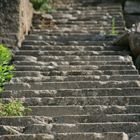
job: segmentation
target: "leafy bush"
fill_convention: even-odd
[[[2,66],[0,64],[0,91],[2,91],[3,87],[5,83],[5,82],[10,81],[13,76],[13,74],[14,66],[6,66],[8,65]]]
[[[52,0],[30,0],[33,5],[34,9],[42,12],[51,12],[52,11],[52,7],[51,3],[52,5]]]
[[[11,51],[3,45],[0,45],[0,65],[4,65],[7,64],[11,61],[12,55]]]
[[[22,116],[24,115],[29,111],[31,110],[25,107],[24,106],[22,102],[18,100],[14,100],[14,98],[12,101],[8,103],[2,103],[4,102],[0,101],[0,116]]]
[[[0,45],[0,92],[4,91],[3,90],[3,87],[5,83],[5,82],[10,81],[13,76],[13,72],[14,68],[13,64],[12,66],[7,65],[10,63],[12,56],[12,54],[10,50],[4,46],[2,45]],[[9,103],[3,103],[2,99],[1,101],[0,99],[0,116],[22,116],[26,114],[26,112],[30,110],[31,109],[29,109],[25,107],[24,108],[23,102],[20,102],[22,101],[12,99]]]
[[[13,76],[12,70],[13,71],[14,70],[14,66],[8,66],[8,65],[10,62],[12,58],[12,54],[10,50],[3,45],[1,43],[0,48],[0,92],[3,91],[3,87],[5,82],[9,81]]]

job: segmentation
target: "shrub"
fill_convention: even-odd
[[[52,11],[52,7],[51,3],[52,5],[52,0],[30,0],[33,5],[34,9],[38,11],[45,12],[51,12]]]
[[[31,110],[25,107],[24,106],[22,102],[18,100],[14,100],[14,98],[12,101],[8,103],[2,103],[4,102],[0,101],[0,116],[22,116],[24,115],[29,111]]]
[[[1,43],[0,48],[0,65],[4,65],[9,63],[11,61],[12,55],[11,51],[3,45]]]
[[[1,66],[0,64],[0,90],[1,92],[3,87],[5,83],[5,82],[10,81],[13,76],[13,74],[14,66],[6,66],[8,65]]]

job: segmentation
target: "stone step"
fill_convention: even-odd
[[[31,61],[14,61],[13,64],[16,65],[21,65],[19,66],[24,65],[39,66],[47,66],[56,64],[57,65],[63,65],[67,66],[72,65],[133,65],[133,62],[131,61],[124,61],[126,62],[120,61],[113,61],[115,62],[111,61],[113,62],[109,61],[70,61],[72,62],[67,61],[63,61],[53,62],[54,61],[50,62],[35,61],[29,60]]]
[[[71,140],[71,137],[74,140],[86,140],[84,139],[93,140],[99,140],[100,137],[100,140],[107,140],[111,139],[116,140],[128,140],[128,136],[124,133],[115,132],[111,132],[109,133],[67,133],[55,134],[55,138],[54,139],[54,135],[42,134],[24,134],[14,135],[10,135],[0,136],[0,139],[7,140]]]
[[[93,124],[95,123],[91,124],[93,123],[88,124],[84,123],[86,124],[55,124],[55,127],[53,124],[53,128],[55,132],[60,133],[58,132],[63,133],[64,133],[68,132],[67,133],[86,132],[94,132],[98,133],[103,132],[119,132],[132,133],[139,132],[140,128],[140,124],[135,122],[124,123],[122,122],[119,122],[115,123],[103,123],[95,124],[97,123]],[[43,129],[45,132],[45,125],[44,127],[40,125],[40,129]],[[39,125],[36,126],[39,127]]]
[[[54,117],[53,119],[55,123],[61,123],[59,124],[66,123],[76,124],[79,123],[94,123],[101,122],[99,123],[104,122],[139,122],[140,120],[140,114],[101,114],[99,115],[91,115],[93,116],[89,115],[67,115],[69,116],[65,115],[67,116]]]
[[[18,82],[16,83],[21,82],[19,83],[23,82],[25,83],[32,82],[52,82],[57,81],[55,82],[62,81],[118,81],[133,80],[140,80],[140,77],[137,75],[115,75],[111,76],[107,75],[103,75],[99,76],[95,75],[87,75],[85,76],[49,76],[35,77],[31,77],[27,76],[23,77],[16,77],[12,78],[12,82]]]
[[[111,18],[109,18],[105,16],[101,17],[104,18],[102,22],[104,23],[101,23],[97,18],[96,16],[94,22],[92,18],[90,19],[92,20],[86,19],[89,17],[83,17],[83,21],[82,19],[78,19],[76,21],[76,18],[79,18],[74,16],[75,20],[71,20],[63,18],[61,22],[60,19],[60,18],[53,19],[52,23],[47,23],[47,19],[46,22],[41,19],[39,19],[33,22],[33,26],[34,28],[37,27],[45,27],[46,24],[46,27],[52,27],[54,29],[63,28],[61,27],[73,29],[74,28],[81,29],[81,28],[85,29],[89,29],[100,30],[98,29],[104,30],[108,30],[106,29],[111,30],[112,28],[112,22]],[[125,28],[125,26],[123,22],[116,22],[115,25],[115,29],[118,30],[124,30]],[[119,18],[121,18],[120,16]],[[94,27],[96,28],[93,28]]]
[[[38,51],[34,50],[29,51],[31,50],[21,50],[15,53],[17,54],[15,54],[16,56],[20,55],[24,56],[23,55],[29,56],[27,55],[32,56],[36,56],[36,57],[40,55],[43,56],[50,56],[48,55],[53,56],[72,56],[70,55],[79,56],[87,56],[85,55],[89,56],[100,55],[98,56],[105,55],[118,55],[125,56],[131,53],[128,51],[81,51],[83,50],[79,51],[48,51],[36,50]]]
[[[33,111],[28,114],[30,115],[41,116],[45,116],[52,117],[57,116],[74,115],[92,115],[111,114],[133,114],[140,113],[140,106],[138,105],[133,105],[121,106],[113,105],[109,106],[97,105],[80,106],[76,105],[78,106],[29,106],[32,110]]]
[[[59,15],[62,17],[69,15],[87,15],[85,14],[90,15],[100,15],[98,14],[104,15],[108,15],[106,16],[111,15],[122,15],[122,12],[118,10],[116,10],[112,11],[114,10],[112,9],[107,8],[109,9],[103,9],[103,6],[101,11],[100,9],[96,10],[98,9],[95,10],[94,8],[96,7],[92,7],[92,9],[90,8],[91,9],[87,9],[83,10],[85,9],[81,10],[83,9],[79,10],[76,10],[76,9],[65,11],[65,14],[62,9],[62,11],[60,10],[56,11],[58,10],[54,11],[52,11],[51,14],[53,16],[58,16],[56,15],[60,16]],[[38,20],[35,18],[40,15],[36,13],[34,13],[34,20]]]
[[[67,29],[55,30],[51,29],[53,30],[48,29],[48,30],[43,29],[45,30],[40,30],[40,28],[38,29],[33,28],[33,31],[30,33],[37,34],[42,34],[40,35],[45,34],[54,34],[54,35],[59,33],[64,34],[81,34],[85,33],[88,34],[86,33],[95,34],[102,34],[100,35],[108,34],[112,34],[112,30],[105,30],[107,31],[103,30],[87,30],[89,31],[81,29],[79,30],[73,30]],[[124,33],[124,30],[120,30],[120,32],[118,29],[117,34],[120,35]],[[95,45],[97,44],[92,44]]]
[[[108,45],[112,44],[112,41],[87,41],[89,40],[81,41],[66,41],[68,40],[62,41],[47,41],[39,40],[41,41],[29,40],[25,40],[23,43],[23,45],[104,45],[104,44]]]
[[[98,139],[103,140],[110,140],[108,139],[113,140],[128,140],[128,136],[124,133],[115,132],[101,133],[85,133],[81,132],[83,133],[65,133],[57,134],[57,136],[56,136],[58,140],[72,140],[70,139],[77,140],[100,140]]]
[[[33,66],[23,65],[19,66],[21,65],[16,65],[15,67],[16,71],[40,71],[42,72],[55,70],[53,71],[67,71],[82,70],[80,71],[85,70],[100,70],[98,71],[105,70],[136,70],[135,66],[133,65],[98,65],[100,66],[94,65],[70,65],[64,66],[66,65],[56,65],[40,66]]]
[[[104,31],[99,30],[101,31],[97,30],[99,31],[96,31],[92,32],[91,30],[87,32],[88,31],[81,31],[83,30],[79,31],[69,32],[67,31],[63,32],[65,31],[61,32],[63,31],[59,32],[55,32],[57,31],[50,32],[49,30],[44,29],[44,30],[39,28],[39,29],[37,29],[33,28],[30,32],[30,34],[43,35],[51,36],[52,34],[55,35],[65,35],[63,36],[68,35],[89,35],[89,34],[94,36],[97,35],[110,35],[111,33],[110,31],[108,34]],[[52,27],[49,28],[54,29]],[[36,27],[38,28],[38,25]],[[124,32],[125,31],[121,32],[124,33]],[[56,21],[59,22],[61,21]],[[99,24],[98,22],[97,24]]]
[[[46,72],[36,71],[15,71],[14,73],[14,77],[23,77],[27,76],[31,77],[35,77],[50,76],[76,76],[91,75],[99,75],[97,76],[102,75],[137,75],[138,77],[138,71],[136,70],[101,70],[103,71],[99,70],[75,70],[76,71],[72,70],[74,71],[50,71]]]
[[[42,61],[46,62],[55,61],[57,62],[62,61],[70,61],[68,62],[75,61],[105,61],[109,62],[120,61],[126,62],[124,61],[132,61],[132,57],[128,56],[130,55],[123,56],[117,55],[97,56],[37,56],[39,57],[27,56],[21,55],[19,56],[14,56],[14,58],[13,59],[17,61],[26,61],[24,60],[31,61]]]
[[[110,27],[109,25],[107,26],[101,26],[100,24],[95,27],[93,23],[93,25],[87,24],[89,25],[83,24],[85,25],[80,24],[82,25],[78,24],[80,25],[76,24],[78,25],[74,24],[68,24],[70,25],[64,24],[55,24],[57,25],[53,28],[56,29],[66,28],[73,29],[78,29],[76,30],[81,29],[85,29],[89,30],[87,29],[96,30],[100,30],[98,29],[103,30],[112,30],[111,23],[110,21]],[[125,26],[119,26],[115,25],[115,29],[118,30],[124,30],[125,28]],[[88,18],[87,16],[86,18]]]
[[[53,135],[45,134],[36,134],[38,135],[34,134],[18,134],[16,135],[8,135],[0,136],[0,140],[54,140],[54,136]],[[122,140],[121,137],[120,135],[120,140]]]
[[[56,20],[55,18],[54,22],[55,24],[53,25],[61,25],[59,24],[64,25],[72,25],[70,24],[74,25],[72,24],[77,25],[79,24],[80,26],[83,25],[96,25],[98,28],[99,24],[101,27],[109,27],[113,24],[111,22],[103,21],[90,20],[86,21],[70,21],[66,19],[61,20],[59,19]],[[120,20],[122,21],[116,21],[115,23],[117,27],[125,27],[124,21]],[[37,20],[32,22],[34,23],[32,24],[36,25],[42,23],[41,20]]]
[[[111,19],[109,18],[120,18],[124,17],[122,15],[122,13],[117,13],[114,11],[115,12],[111,12],[109,13],[108,11],[104,10],[102,12],[100,11],[96,11],[96,12],[92,10],[93,11],[87,11],[87,14],[84,10],[83,12],[79,10],[80,11],[78,11],[63,13],[61,11],[57,13],[54,12],[50,15],[52,15],[54,19],[60,19],[58,18],[65,19],[63,18],[67,19],[71,19],[69,20],[76,18],[90,17],[94,17],[96,21],[96,18],[103,18],[103,19],[107,18]]]
[[[135,87],[140,87],[140,81],[136,80],[135,81],[131,80],[129,81],[80,81],[64,82],[42,82],[26,83],[17,83],[13,82],[5,84],[5,89],[10,90],[16,90],[14,89],[19,90],[44,90],[48,89],[46,90],[63,89],[74,89],[91,88],[108,88],[112,87],[111,88],[115,87],[118,88]]]
[[[115,12],[119,11],[117,12],[122,12],[122,6],[121,5],[114,7],[115,6],[110,7],[112,6],[90,6],[84,7],[86,6],[79,6],[81,7],[74,5],[72,7],[68,6],[66,8],[66,6],[58,8],[57,9],[56,11],[59,12],[63,12],[64,14],[66,10],[67,13],[65,14],[79,10],[83,12],[87,12],[85,11],[89,12],[93,12],[91,11],[96,12],[107,12],[111,13]]]
[[[41,51],[39,50],[44,51],[117,51],[115,52],[119,51],[123,51],[127,50],[127,48],[123,48],[118,46],[79,46],[75,45],[71,46],[72,45],[66,46],[58,46],[60,45],[55,46],[51,45],[53,46],[49,45],[51,46],[44,45],[46,46],[37,46],[29,45],[25,45],[21,47],[20,50],[23,51],[27,50],[30,51],[30,50],[37,51]],[[60,35],[61,37],[61,34]],[[65,37],[65,34],[64,35]]]
[[[37,40],[52,41],[71,41],[75,40],[77,41],[81,41],[85,40],[86,42],[86,40],[91,41],[109,41],[113,40],[117,38],[117,36],[113,35],[115,36],[111,35],[103,35],[105,36],[101,35],[94,35],[96,36],[90,35],[71,35],[67,36],[61,35],[58,36],[54,35],[50,36],[40,35],[36,35],[32,34],[28,36],[26,36],[26,40]]]
[[[140,97],[136,96],[123,96],[113,97],[109,96],[99,97],[90,96],[90,97],[59,97],[52,98],[46,97],[41,98],[37,97],[31,98],[25,98],[24,101],[24,105],[29,106],[47,106],[45,105],[52,106],[67,106],[72,105],[74,106],[79,105],[83,106],[88,105],[111,105],[109,106],[114,105],[124,106],[127,105],[140,105]],[[14,99],[8,98],[3,98],[4,103],[5,102],[9,102],[13,100]],[[22,101],[24,99],[22,98],[14,98]]]
[[[51,117],[41,116],[20,116],[22,117],[18,116],[12,117],[8,116],[10,117],[0,117],[0,125],[11,126],[16,126],[23,127],[34,124],[49,124],[53,122],[53,119]]]
[[[108,21],[110,24],[112,21],[113,17],[117,20],[123,20],[123,17],[119,15],[108,16],[98,15],[86,15],[88,16],[84,15],[86,16],[77,15],[75,16],[69,17],[65,17],[61,18],[60,16],[56,17],[58,16],[54,16],[54,20],[56,20],[55,22],[57,22],[57,20],[61,19],[63,20],[76,21],[89,21],[93,20],[98,21],[98,20],[102,21],[100,20],[104,21]],[[94,28],[96,29],[99,27],[97,26]]]
[[[7,90],[2,93],[4,94],[0,94],[0,97],[5,98],[11,98],[9,97],[18,98],[26,97],[24,98],[35,97],[53,97],[86,97],[97,96],[95,97],[101,96],[99,97],[110,96],[140,96],[140,88],[132,87],[133,88],[128,87],[126,88],[102,88],[98,89],[94,88],[86,89],[69,89],[51,90],[15,90],[17,89],[11,90]]]

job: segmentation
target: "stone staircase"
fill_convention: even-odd
[[[128,140],[127,134],[130,138],[140,133],[140,78],[138,72],[133,64],[130,51],[124,48],[117,46],[112,46],[111,43],[116,37],[111,35],[112,29],[112,18],[115,18],[116,29],[119,35],[124,32],[125,26],[122,14],[122,9],[120,5],[116,4],[104,3],[94,6],[85,6],[79,3],[75,3],[63,6],[62,6],[52,13],[54,26],[49,28],[39,28],[43,25],[41,19],[35,17],[33,21],[33,29],[24,41],[21,49],[17,51],[14,57],[14,63],[16,67],[15,75],[11,82],[6,84],[4,93],[1,95],[5,101],[11,100],[11,97],[22,100],[25,96],[24,104],[29,107],[33,110],[27,116],[19,117],[0,117],[0,140]]]

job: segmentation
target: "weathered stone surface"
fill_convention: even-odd
[[[140,2],[132,1],[126,1],[124,9],[125,13],[130,14],[140,14]]]
[[[0,140],[73,140],[128,140],[128,135],[135,136],[140,128],[140,96],[140,82],[138,72],[132,63],[132,59],[129,55],[129,50],[125,51],[125,48],[113,46],[110,44],[115,37],[111,35],[104,35],[104,33],[111,33],[112,27],[112,18],[115,17],[116,29],[119,33],[124,31],[124,24],[122,14],[121,15],[122,9],[120,5],[106,2],[112,2],[115,0],[77,0],[78,3],[69,0],[65,0],[66,5],[62,4],[52,15],[44,14],[35,14],[33,29],[27,37],[23,44],[23,48],[16,52],[14,58],[16,66],[15,76],[10,83],[5,85],[6,91],[2,94],[0,96],[4,98],[3,101],[7,102],[11,101],[10,97],[13,97],[24,102],[24,106],[28,106],[33,110],[27,113],[27,117],[0,117],[1,130],[3,131],[3,127],[21,128],[18,135],[9,135],[9,130],[3,132],[8,135],[0,136]],[[46,21],[43,24],[47,25],[49,21],[53,21],[56,25],[56,27],[46,26],[41,26],[44,28],[37,28],[42,24],[42,20]],[[84,5],[80,3],[85,2]]]
[[[130,48],[134,56],[138,56],[140,53],[140,33],[136,32],[135,33],[131,32],[129,38],[129,40]]]
[[[140,140],[140,136],[136,136],[131,139],[132,140]]]
[[[11,33],[16,35],[13,36],[16,36],[16,42],[12,44],[12,40],[10,44],[11,45],[16,45],[17,41],[18,42],[20,46],[20,44],[23,40],[24,36],[24,34],[27,34],[31,25],[31,21],[33,12],[32,6],[29,2],[28,0],[13,0],[15,1],[7,0],[0,0],[0,36],[3,37],[3,41],[5,41],[4,37],[10,38],[9,35]]]
[[[140,70],[140,55],[138,55],[135,60],[135,64],[137,69]]]
[[[127,134],[123,133],[91,133],[93,134],[87,133],[72,134],[63,133],[65,134],[59,134],[55,137],[57,137],[57,139],[64,140],[72,140],[70,139],[77,140],[87,140],[85,139],[92,140],[128,140],[128,138]]]

